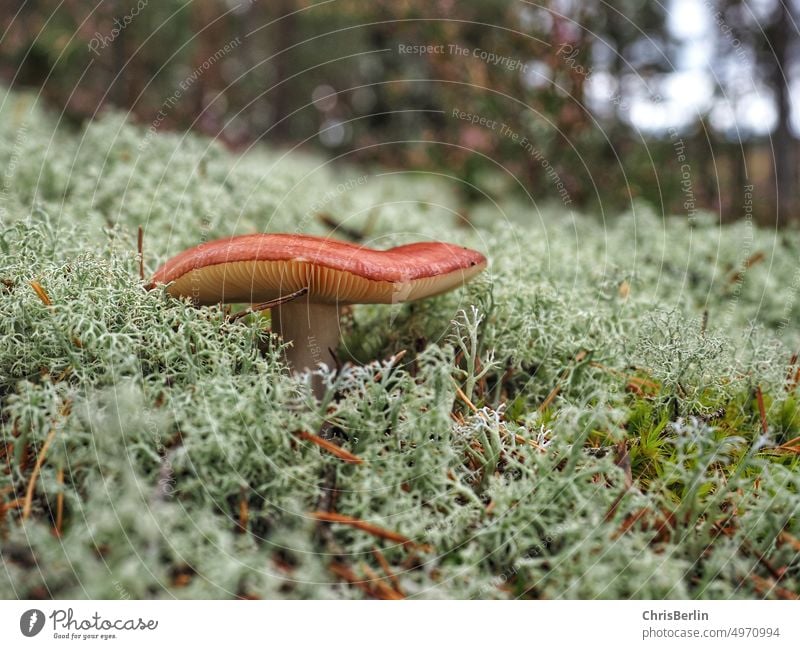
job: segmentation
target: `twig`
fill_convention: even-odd
[[[786,383],[785,390],[790,393],[794,392],[800,383],[800,366],[795,367],[798,361],[798,351],[792,354],[787,370]]]
[[[768,427],[767,420],[766,411],[764,403],[763,394],[760,385],[756,385],[756,397],[759,410],[763,434],[766,435],[768,432]]]
[[[756,591],[763,595],[773,592],[781,599],[790,600],[796,600],[800,599],[800,595],[790,590],[778,585],[772,580],[763,578],[757,575],[751,575]]]
[[[377,526],[368,522],[345,515],[333,512],[328,512],[318,511],[308,514],[312,517],[323,522],[344,524],[368,533],[374,536],[398,543],[403,545],[417,548],[424,551],[430,550],[430,546],[418,544],[402,534]]]
[[[377,546],[373,546],[372,552],[382,569],[391,582],[395,590],[404,598],[405,594],[399,582],[399,580],[392,570],[390,565],[383,554]]]
[[[778,536],[778,541],[782,544],[789,544],[796,552],[800,553],[800,540],[799,540],[787,532],[782,530]]]
[[[407,350],[401,350],[396,354],[391,357],[388,362],[388,368],[393,369],[400,360],[407,354]],[[382,380],[383,376],[382,372],[377,372],[374,377],[375,382]]]
[[[329,570],[338,577],[357,587],[373,598],[378,598],[377,594],[364,579],[360,578],[348,567],[342,563],[334,562],[329,565]]]
[[[337,481],[338,466],[334,463],[329,463],[324,469],[320,485],[320,491],[316,506],[317,511],[331,512],[335,510],[338,496]],[[315,536],[335,554],[343,555],[344,551],[337,544],[329,525],[317,522]],[[319,432],[319,437],[338,446],[335,440],[336,434],[334,426],[328,421],[324,420]]]
[[[57,430],[54,424],[51,429],[44,443],[41,448],[34,467],[31,476],[26,492],[22,516],[23,520],[27,519],[30,515],[32,506],[33,495],[36,483],[48,449],[54,438]]]
[[[566,380],[570,373],[589,353],[587,350],[580,350],[573,359],[574,365],[565,369],[561,374],[554,387],[539,407],[539,412],[544,412],[552,403],[560,392],[562,384]]]
[[[798,436],[784,443],[777,448],[791,448],[795,446],[800,446],[800,436]]]
[[[778,455],[778,456],[783,455],[786,453],[792,453],[800,456],[800,447],[791,447],[777,446],[777,447],[765,449],[764,453]]]
[[[401,600],[406,598],[403,595],[390,586],[374,571],[367,565],[362,562],[361,567],[366,576],[372,581],[370,583],[377,592],[380,598],[386,600]]]
[[[247,532],[249,519],[249,507],[246,495],[246,490],[243,486],[240,491],[239,510],[239,519],[238,523],[241,532]]]
[[[36,293],[40,300],[47,306],[51,306],[52,302],[50,298],[45,290],[38,281],[33,280],[29,282],[30,285]]]
[[[333,455],[346,462],[354,464],[363,464],[363,459],[344,449],[333,442],[306,431],[295,431],[295,435],[318,446]]]
[[[474,413],[479,412],[477,408],[458,385],[456,385],[455,388],[458,395],[464,402]]]
[[[262,311],[276,307],[307,294],[309,290],[309,287],[304,287],[294,292],[266,302],[255,305],[229,316],[228,319],[231,323],[253,313]]]
[[[565,372],[542,403],[538,408],[539,412],[544,412],[552,403],[559,393],[561,388],[560,384],[566,376]]]
[[[526,438],[519,434],[515,434],[514,436],[516,443],[522,444],[526,444],[541,451],[546,450],[540,444],[533,440]]]
[[[23,504],[22,499],[15,499],[8,502],[4,502],[0,501],[0,525],[3,524],[7,514],[7,512],[13,508],[19,509]]]
[[[731,285],[742,280],[744,276],[744,272],[754,266],[760,263],[766,259],[766,254],[762,251],[757,251],[744,261],[742,270],[734,271],[730,276],[728,281]]]
[[[798,384],[800,384],[800,365],[796,370],[792,381],[789,387],[789,391],[792,392],[797,388]]]
[[[615,465],[622,469],[625,477],[625,485],[626,489],[630,489],[633,485],[631,461],[630,455],[625,441],[621,440],[615,447]]]

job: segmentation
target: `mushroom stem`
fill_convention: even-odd
[[[302,297],[280,305],[272,309],[273,330],[281,336],[285,342],[291,342],[292,346],[286,349],[286,360],[295,373],[315,368],[322,362],[332,367],[334,360],[332,353],[339,345],[339,307],[335,304],[318,303],[310,301],[308,297]],[[315,393],[321,388],[315,385]]]

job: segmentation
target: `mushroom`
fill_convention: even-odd
[[[321,237],[295,234],[251,234],[202,243],[171,258],[153,274],[151,285],[166,284],[168,293],[175,297],[190,297],[196,305],[249,302],[255,304],[273,301],[272,316],[273,330],[291,344],[286,353],[288,364],[298,372],[331,362],[339,341],[339,312],[341,306],[352,304],[393,304],[421,299],[450,291],[468,282],[487,266],[483,254],[460,246],[444,243],[424,242],[405,245],[382,251]],[[301,295],[283,303],[282,298],[293,294]]]

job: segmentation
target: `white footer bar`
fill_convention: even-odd
[[[675,601],[553,601],[469,602],[415,601],[391,602],[297,601],[0,601],[0,645],[13,647],[78,646],[138,647],[149,646],[186,646],[190,642],[200,642],[204,646],[246,646],[237,644],[257,640],[265,647],[407,649],[414,646],[451,648],[490,647],[583,646],[587,647],[682,646],[800,647],[800,604],[794,602],[732,601],[695,602]]]

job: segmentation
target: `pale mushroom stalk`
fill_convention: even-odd
[[[315,368],[323,363],[330,367],[334,364],[332,354],[339,345],[339,307],[335,304],[315,303],[305,296],[285,303],[272,309],[272,330],[281,336],[285,342],[292,344],[286,351],[286,359],[289,366],[297,372]]]

